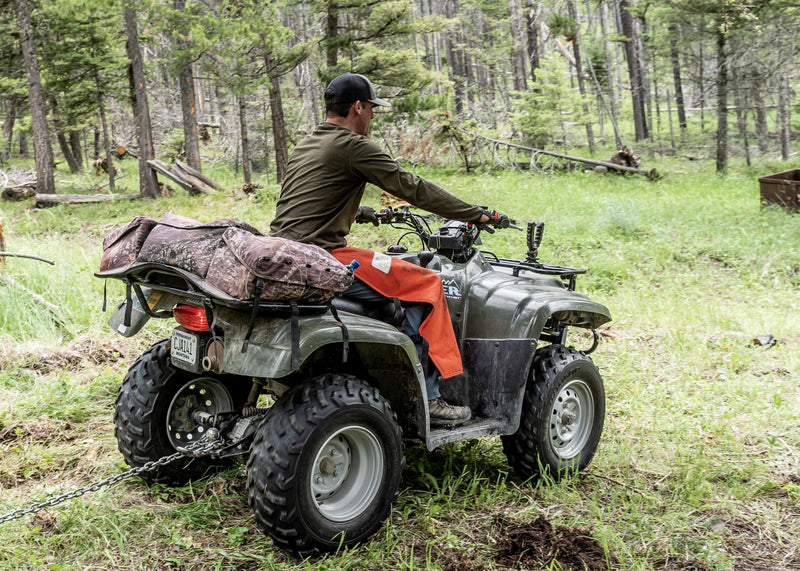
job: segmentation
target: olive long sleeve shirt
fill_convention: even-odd
[[[345,246],[348,233],[357,213],[366,184],[371,183],[385,191],[420,208],[447,218],[470,222],[478,221],[482,214],[481,208],[459,199],[438,186],[405,170],[373,141],[344,127],[329,123],[322,123],[296,146],[291,154],[270,230],[271,235],[307,243],[312,243],[329,250]]]

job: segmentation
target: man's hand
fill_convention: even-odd
[[[508,228],[512,222],[507,215],[499,213],[500,212],[494,210],[484,209],[483,214],[479,222],[488,224],[496,228]]]
[[[372,207],[364,205],[360,206],[357,214],[355,218],[355,222],[360,224],[363,223],[371,223],[377,227],[380,223],[375,211]]]

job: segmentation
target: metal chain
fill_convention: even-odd
[[[210,453],[217,444],[215,442],[204,439],[178,449],[178,451],[172,454],[153,461],[148,462],[141,466],[132,468],[125,472],[108,477],[85,486],[48,499],[42,502],[33,504],[26,508],[18,509],[0,517],[0,524],[6,523],[60,504],[83,495],[117,483],[157,468],[165,466],[181,458],[201,456]]]

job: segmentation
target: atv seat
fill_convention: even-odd
[[[342,311],[364,316],[384,322],[396,327],[400,327],[404,318],[402,306],[397,298],[386,298],[380,301],[366,301],[357,298],[346,296],[338,296],[333,299],[331,303],[338,311]]]

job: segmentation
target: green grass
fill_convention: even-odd
[[[387,523],[370,544],[311,561],[299,561],[279,551],[260,533],[248,506],[242,467],[183,488],[151,487],[132,480],[0,527],[0,569],[506,569],[510,565],[498,563],[503,540],[543,516],[555,526],[586,531],[603,549],[610,567],[625,569],[791,569],[800,566],[800,337],[800,228],[797,215],[759,205],[757,177],[789,168],[777,162],[749,168],[735,162],[725,178],[713,174],[713,164],[665,159],[652,163],[665,177],[659,181],[590,173],[546,174],[488,171],[468,175],[452,170],[415,170],[470,201],[490,205],[519,220],[545,220],[542,261],[588,268],[577,287],[610,308],[614,320],[601,330],[602,344],[593,356],[607,383],[607,419],[599,451],[587,471],[569,481],[521,482],[512,475],[496,437],[446,446],[431,453],[410,446],[401,494]],[[125,469],[113,437],[113,400],[121,376],[144,348],[165,334],[166,325],[150,324],[141,335],[126,341],[104,327],[108,315],[101,312],[103,284],[91,274],[98,267],[103,234],[137,215],[173,212],[205,220],[236,215],[266,230],[274,208],[275,185],[266,185],[255,198],[228,191],[192,198],[177,190],[172,197],[95,206],[58,207],[33,212],[28,203],[0,203],[7,250],[55,259],[56,265],[9,257],[0,272],[0,509],[3,513]],[[524,234],[507,230],[485,238],[484,247],[505,256],[524,256]],[[393,229],[356,225],[350,243],[378,247],[398,236]],[[28,299],[21,286],[59,307],[57,314]],[[756,346],[752,339],[768,333],[778,340],[774,346]],[[109,304],[121,298],[121,287],[108,283]],[[378,192],[370,190],[364,202],[378,205]],[[516,568],[537,567],[524,557]]]

